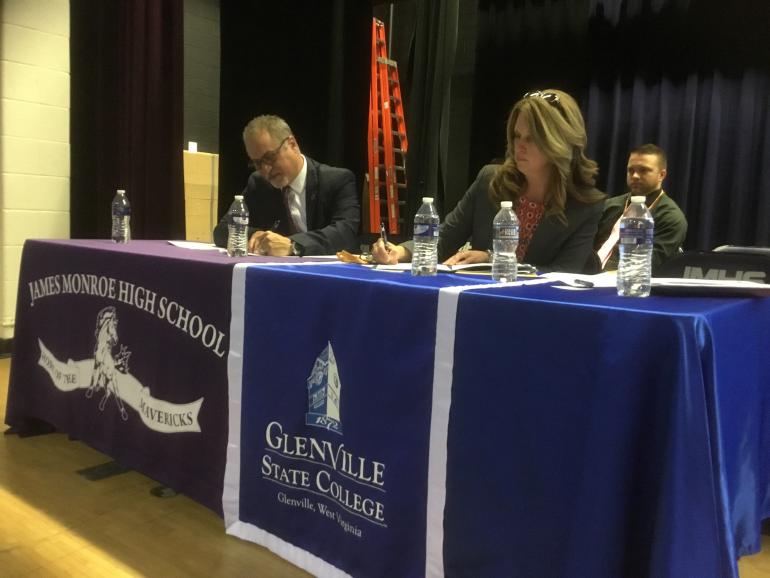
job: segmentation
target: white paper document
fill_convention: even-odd
[[[219,250],[221,249],[211,243],[206,243],[190,241],[173,240],[169,240],[168,243],[181,248],[195,250]]]

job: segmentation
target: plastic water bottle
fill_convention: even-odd
[[[654,230],[654,220],[645,204],[645,196],[631,196],[631,202],[620,221],[619,246],[620,255],[617,276],[617,291],[620,296],[646,297],[650,295],[652,257]]]
[[[248,234],[249,212],[242,195],[236,195],[233,202],[229,208],[227,217],[228,227],[227,255],[231,257],[237,257],[246,256],[248,252]]]
[[[515,282],[517,277],[517,258],[516,251],[519,240],[519,221],[513,209],[511,201],[502,201],[500,209],[493,221],[492,279],[499,282]]]
[[[429,276],[436,275],[437,269],[437,251],[439,228],[439,217],[433,204],[433,197],[423,197],[421,206],[414,217],[414,247],[411,271],[413,276]]]
[[[113,242],[118,243],[127,243],[131,241],[130,218],[131,211],[129,202],[125,194],[125,190],[118,190],[111,204],[112,224],[111,237]]]

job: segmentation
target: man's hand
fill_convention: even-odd
[[[291,241],[290,239],[272,231],[256,231],[249,240],[249,252],[261,255],[280,256],[287,256],[291,254]]]
[[[405,247],[399,245],[395,245],[389,242],[386,244],[379,238],[372,246],[371,251],[373,257],[376,262],[382,264],[395,264],[399,262],[406,262],[411,258],[411,254],[407,251]]]
[[[466,264],[483,263],[489,261],[489,255],[486,251],[471,250],[467,251],[461,251],[449,258],[444,263],[445,265]]]

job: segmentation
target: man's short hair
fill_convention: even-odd
[[[659,160],[659,168],[663,169],[667,168],[667,157],[665,151],[657,145],[651,143],[647,143],[639,146],[630,151],[629,155],[633,154],[644,155],[656,155]]]
[[[243,131],[243,139],[245,140],[247,136],[259,134],[264,131],[268,133],[271,137],[277,141],[282,141],[293,134],[287,122],[281,118],[275,115],[262,115],[254,118],[247,124]]]

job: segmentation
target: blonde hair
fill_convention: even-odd
[[[514,154],[514,127],[520,115],[526,120],[535,144],[550,161],[551,173],[549,188],[544,201],[546,215],[557,215],[562,222],[567,223],[564,211],[568,196],[584,203],[594,203],[604,199],[604,194],[595,189],[595,179],[598,172],[598,164],[584,155],[587,139],[583,117],[575,100],[567,93],[553,88],[527,94],[513,106],[507,122],[507,145],[504,163],[500,165],[490,183],[489,196],[491,201],[497,205],[504,200],[516,201],[523,195],[526,187],[526,178],[516,165]]]

